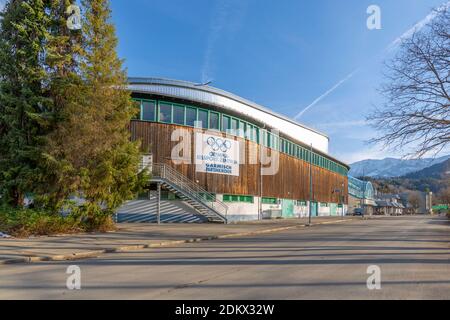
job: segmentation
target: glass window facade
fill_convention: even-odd
[[[209,125],[209,129],[216,130],[220,130],[220,114],[215,112],[210,112],[210,118]]]
[[[231,127],[231,118],[227,116],[223,115],[222,116],[222,128],[221,128],[223,132],[227,132]]]
[[[155,108],[156,110],[156,103],[153,101],[142,101],[141,104],[142,120],[149,121],[155,121],[155,117],[156,113]]]
[[[231,129],[233,134],[236,134],[237,132],[237,131],[239,124],[239,120],[238,120],[234,118],[232,118],[231,123]]]
[[[185,108],[184,106],[174,105],[173,108],[173,123],[175,124],[184,125],[185,121]]]
[[[201,127],[205,129],[209,128],[208,127],[208,111],[204,110],[198,110],[198,121],[201,122]]]
[[[176,104],[164,101],[159,101],[140,99],[135,99],[140,102],[141,110],[141,121],[154,121],[195,127],[195,121],[201,121],[203,129],[219,130],[223,132],[238,136],[263,145],[307,162],[311,162],[314,165],[345,176],[349,175],[347,167],[315,152],[311,153],[310,149],[274,134],[251,123],[229,115],[189,105],[184,105]]]
[[[172,106],[171,104],[161,103],[159,106],[159,121],[162,122],[167,123],[171,123],[172,121]]]
[[[185,125],[192,127],[194,127],[197,120],[197,109],[188,107],[186,109],[186,120]]]

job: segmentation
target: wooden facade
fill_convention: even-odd
[[[241,147],[241,159],[245,159],[245,163],[240,165],[240,177],[196,172],[193,159],[195,152],[195,132],[201,132],[205,130],[169,124],[132,120],[130,127],[132,139],[141,141],[143,151],[152,153],[154,163],[164,163],[173,167],[203,187],[210,192],[221,194],[250,195],[259,197],[262,190],[262,196],[281,199],[306,200],[310,198],[309,189],[310,181],[309,175],[310,169],[309,163],[286,154],[273,150],[263,150],[263,152],[274,152],[279,153],[279,169],[276,174],[272,175],[261,176],[261,168],[259,158],[261,145],[239,137],[227,136],[221,132],[216,132],[217,135],[240,141]],[[313,200],[317,202],[334,203],[348,203],[348,178],[340,174],[312,165],[313,185]],[[190,153],[191,159],[190,163],[175,165],[172,160],[173,148],[183,140],[187,142],[190,147]],[[172,140],[172,133],[178,129],[180,139]],[[249,161],[255,158],[259,161]]]

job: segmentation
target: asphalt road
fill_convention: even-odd
[[[0,299],[230,299],[450,299],[450,225],[447,219],[434,217],[385,217],[375,219],[320,226],[252,237],[202,242],[174,247],[104,255],[97,259],[72,262],[8,265],[0,267]],[[67,269],[71,265],[78,265],[81,271],[81,290],[70,290],[66,289]],[[372,265],[379,266],[381,271],[381,290],[369,290],[366,285],[368,277],[367,268]]]

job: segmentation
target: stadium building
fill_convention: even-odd
[[[252,102],[227,92],[209,86],[182,81],[150,78],[129,78],[129,89],[140,107],[140,113],[130,124],[132,139],[141,141],[144,154],[143,165],[148,166],[152,176],[148,192],[139,196],[137,200],[129,202],[118,211],[117,218],[118,222],[225,222],[271,218],[290,218],[308,216],[310,209],[312,217],[345,215],[348,207],[348,174],[349,166],[328,154],[329,139],[326,135]]]

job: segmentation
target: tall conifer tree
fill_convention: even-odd
[[[128,90],[126,90],[127,78],[121,61],[116,54],[117,40],[112,22],[108,0],[83,0],[83,28],[82,51],[79,57],[81,82],[76,88],[76,99],[65,105],[66,117],[60,124],[56,132],[51,135],[48,152],[51,157],[59,166],[58,171],[60,183],[65,182],[70,188],[86,200],[84,207],[86,215],[92,217],[99,213],[110,213],[126,200],[130,200],[142,185],[145,177],[137,174],[140,161],[139,144],[130,141],[128,126],[130,120],[136,111]]]
[[[117,43],[108,0],[83,0],[83,30],[70,30],[67,26],[67,7],[76,0],[11,0],[7,3],[1,24],[0,47],[0,189],[4,199],[15,205],[21,205],[25,192],[33,192],[37,203],[52,209],[57,212],[71,195],[78,195],[86,200],[81,212],[92,218],[105,212],[107,216],[126,200],[131,199],[146,181],[145,173],[137,174],[140,161],[139,144],[130,141],[128,122],[136,111],[126,86],[127,77],[116,51]]]
[[[56,211],[62,206],[70,195],[77,191],[80,180],[76,171],[67,158],[64,147],[64,139],[68,139],[68,135],[77,135],[76,131],[68,132],[66,126],[79,102],[82,84],[79,67],[82,50],[82,31],[68,29],[67,19],[71,13],[66,11],[68,7],[76,2],[75,0],[47,0],[49,20],[48,29],[49,33],[48,40],[45,46],[45,65],[47,73],[46,93],[51,101],[51,111],[48,118],[48,133],[45,140],[45,146],[42,151],[41,172],[43,173],[40,186],[44,187],[39,190],[36,200],[40,203]]]
[[[45,127],[42,122],[42,115],[46,113],[49,102],[45,97],[42,86],[46,78],[46,74],[42,62],[44,54],[43,48],[48,36],[47,28],[48,24],[48,18],[45,12],[45,5],[43,0],[10,0],[6,4],[0,19],[0,190],[3,201],[15,206],[22,206],[26,191],[31,192],[35,189],[35,182],[39,176],[38,162],[42,141],[39,137],[45,133]]]

